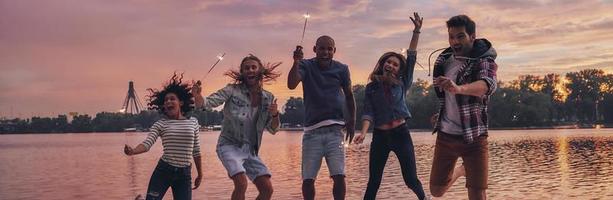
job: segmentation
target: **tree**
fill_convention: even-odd
[[[606,88],[608,83],[605,83],[606,77],[604,70],[594,69],[586,69],[581,71],[567,73],[566,76],[569,81],[566,86],[570,92],[567,99],[571,107],[569,107],[575,114],[578,120],[584,122],[594,122],[597,120],[596,113],[598,103],[603,100],[605,93],[600,91]]]
[[[303,99],[300,97],[290,97],[284,106],[284,112],[281,116],[280,121],[281,119],[281,123],[287,123],[291,125],[292,126],[303,126],[305,111]]]
[[[155,122],[161,118],[161,114],[157,111],[151,110],[144,110],[139,113],[138,114],[133,116],[133,120],[134,122],[133,126],[136,128],[148,128],[152,126]]]
[[[115,113],[104,112],[100,113],[97,113],[96,116],[92,122],[93,128],[95,132],[120,132],[127,128],[131,127],[134,123],[131,117],[133,115],[126,113]]]
[[[194,116],[198,119],[201,126],[206,126],[219,125],[222,123],[223,117],[223,112],[218,111],[214,110],[206,110],[204,111],[194,111],[193,116]]]
[[[86,114],[86,115],[75,115],[71,123],[72,131],[73,132],[91,132],[93,131],[92,120],[90,116]]]
[[[409,89],[408,94],[406,99],[412,118],[408,121],[409,127],[413,128],[428,129],[433,128],[430,120],[438,111],[438,99],[436,96],[433,85],[432,85],[427,81],[421,79],[417,79],[412,85]]]
[[[355,125],[356,130],[361,130],[362,125],[362,121],[361,118],[363,114],[363,108],[365,96],[365,85],[358,84],[353,86],[352,89],[354,95],[356,110],[356,121]]]

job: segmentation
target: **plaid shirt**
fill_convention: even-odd
[[[458,85],[468,84],[476,81],[483,80],[487,84],[488,89],[485,95],[480,97],[467,95],[456,94],[456,100],[458,104],[460,118],[465,142],[471,143],[479,136],[488,134],[488,122],[487,105],[491,94],[496,90],[497,86],[496,74],[497,66],[495,62],[496,54],[490,43],[484,39],[479,39],[474,42],[473,50],[470,57],[464,61],[459,70],[457,77],[455,77],[455,83]],[[449,48],[439,55],[434,65],[434,72],[433,79],[445,75],[445,70],[448,59],[452,56],[452,50]],[[440,88],[435,86],[435,91],[439,101],[439,111],[433,134],[440,130],[442,116],[445,112],[445,92]]]

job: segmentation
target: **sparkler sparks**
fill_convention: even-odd
[[[307,11],[307,13],[303,15],[304,19],[305,19],[303,28],[301,40],[300,41],[299,46],[303,46],[302,45],[304,38],[305,33],[308,20],[309,17],[310,19],[310,15],[308,13]]]

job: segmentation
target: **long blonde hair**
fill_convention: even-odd
[[[251,60],[256,61],[259,66],[259,72],[258,77],[260,84],[260,88],[262,85],[262,83],[266,83],[271,81],[275,81],[280,75],[280,73],[274,71],[282,62],[271,63],[267,63],[265,67],[259,58],[251,54],[250,54],[241,60],[241,64],[238,71],[232,70],[227,71],[224,75],[225,75],[233,79],[235,84],[243,84],[245,80],[245,77],[242,70],[242,66],[246,61]]]

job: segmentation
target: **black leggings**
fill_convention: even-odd
[[[375,129],[374,131],[370,149],[369,168],[369,178],[366,192],[364,198],[366,200],[376,199],[376,195],[380,185],[384,168],[388,158],[390,151],[392,151],[397,155],[405,184],[416,194],[419,199],[425,199],[425,193],[421,183],[418,179],[417,175],[414,149],[412,141],[407,125],[402,125],[390,130],[381,130]]]

